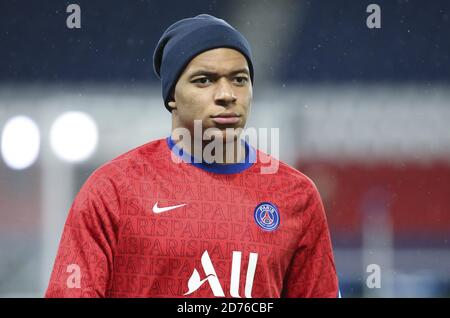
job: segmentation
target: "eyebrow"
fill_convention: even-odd
[[[201,75],[214,76],[218,75],[218,73],[213,71],[203,70],[205,69],[201,69],[194,72],[190,75],[189,74],[189,78],[193,78],[193,77]],[[235,70],[230,72],[228,75],[234,75],[240,73],[244,73],[249,76],[249,72],[246,68],[242,68],[242,69]]]

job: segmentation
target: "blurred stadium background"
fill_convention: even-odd
[[[162,32],[176,20],[202,13],[209,13],[225,19],[244,33],[253,45],[256,75],[252,115],[249,127],[280,127],[280,159],[298,168],[316,182],[326,207],[343,297],[448,297],[450,293],[450,23],[450,3],[444,0],[426,1],[241,1],[95,1],[18,1],[2,0],[0,4],[0,123],[2,159],[0,165],[0,297],[41,297],[45,291],[65,219],[73,198],[90,173],[101,164],[126,151],[154,139],[166,137],[170,131],[170,116],[163,107],[159,83],[152,70],[152,52]],[[81,29],[68,29],[66,8],[71,2],[81,6]],[[381,6],[381,29],[368,29],[366,8],[371,2]],[[369,264],[378,264],[381,269],[381,288],[367,288]]]

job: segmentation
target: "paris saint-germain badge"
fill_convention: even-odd
[[[276,206],[269,202],[262,202],[255,207],[254,213],[254,217],[256,224],[264,230],[269,231],[273,231],[277,229],[280,223],[280,217],[279,212]]]

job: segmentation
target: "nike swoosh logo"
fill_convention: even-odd
[[[154,206],[152,211],[155,213],[161,213],[169,211],[186,205],[187,204],[182,204],[174,206],[163,207],[163,208],[158,207],[158,202],[156,202]]]

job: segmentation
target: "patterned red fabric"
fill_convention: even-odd
[[[90,176],[74,200],[67,219],[47,291],[45,297],[321,297],[337,297],[338,284],[327,221],[319,193],[311,180],[296,170],[281,162],[276,174],[261,174],[260,169],[267,155],[258,151],[258,161],[242,172],[233,174],[218,174],[205,171],[186,162],[176,163],[171,160],[171,152],[165,140],[161,139],[146,144],[122,155],[99,168]],[[255,220],[255,208],[262,202],[270,202],[279,212],[279,227],[272,231],[264,230]],[[183,205],[162,213],[153,213],[155,204],[160,208]]]

